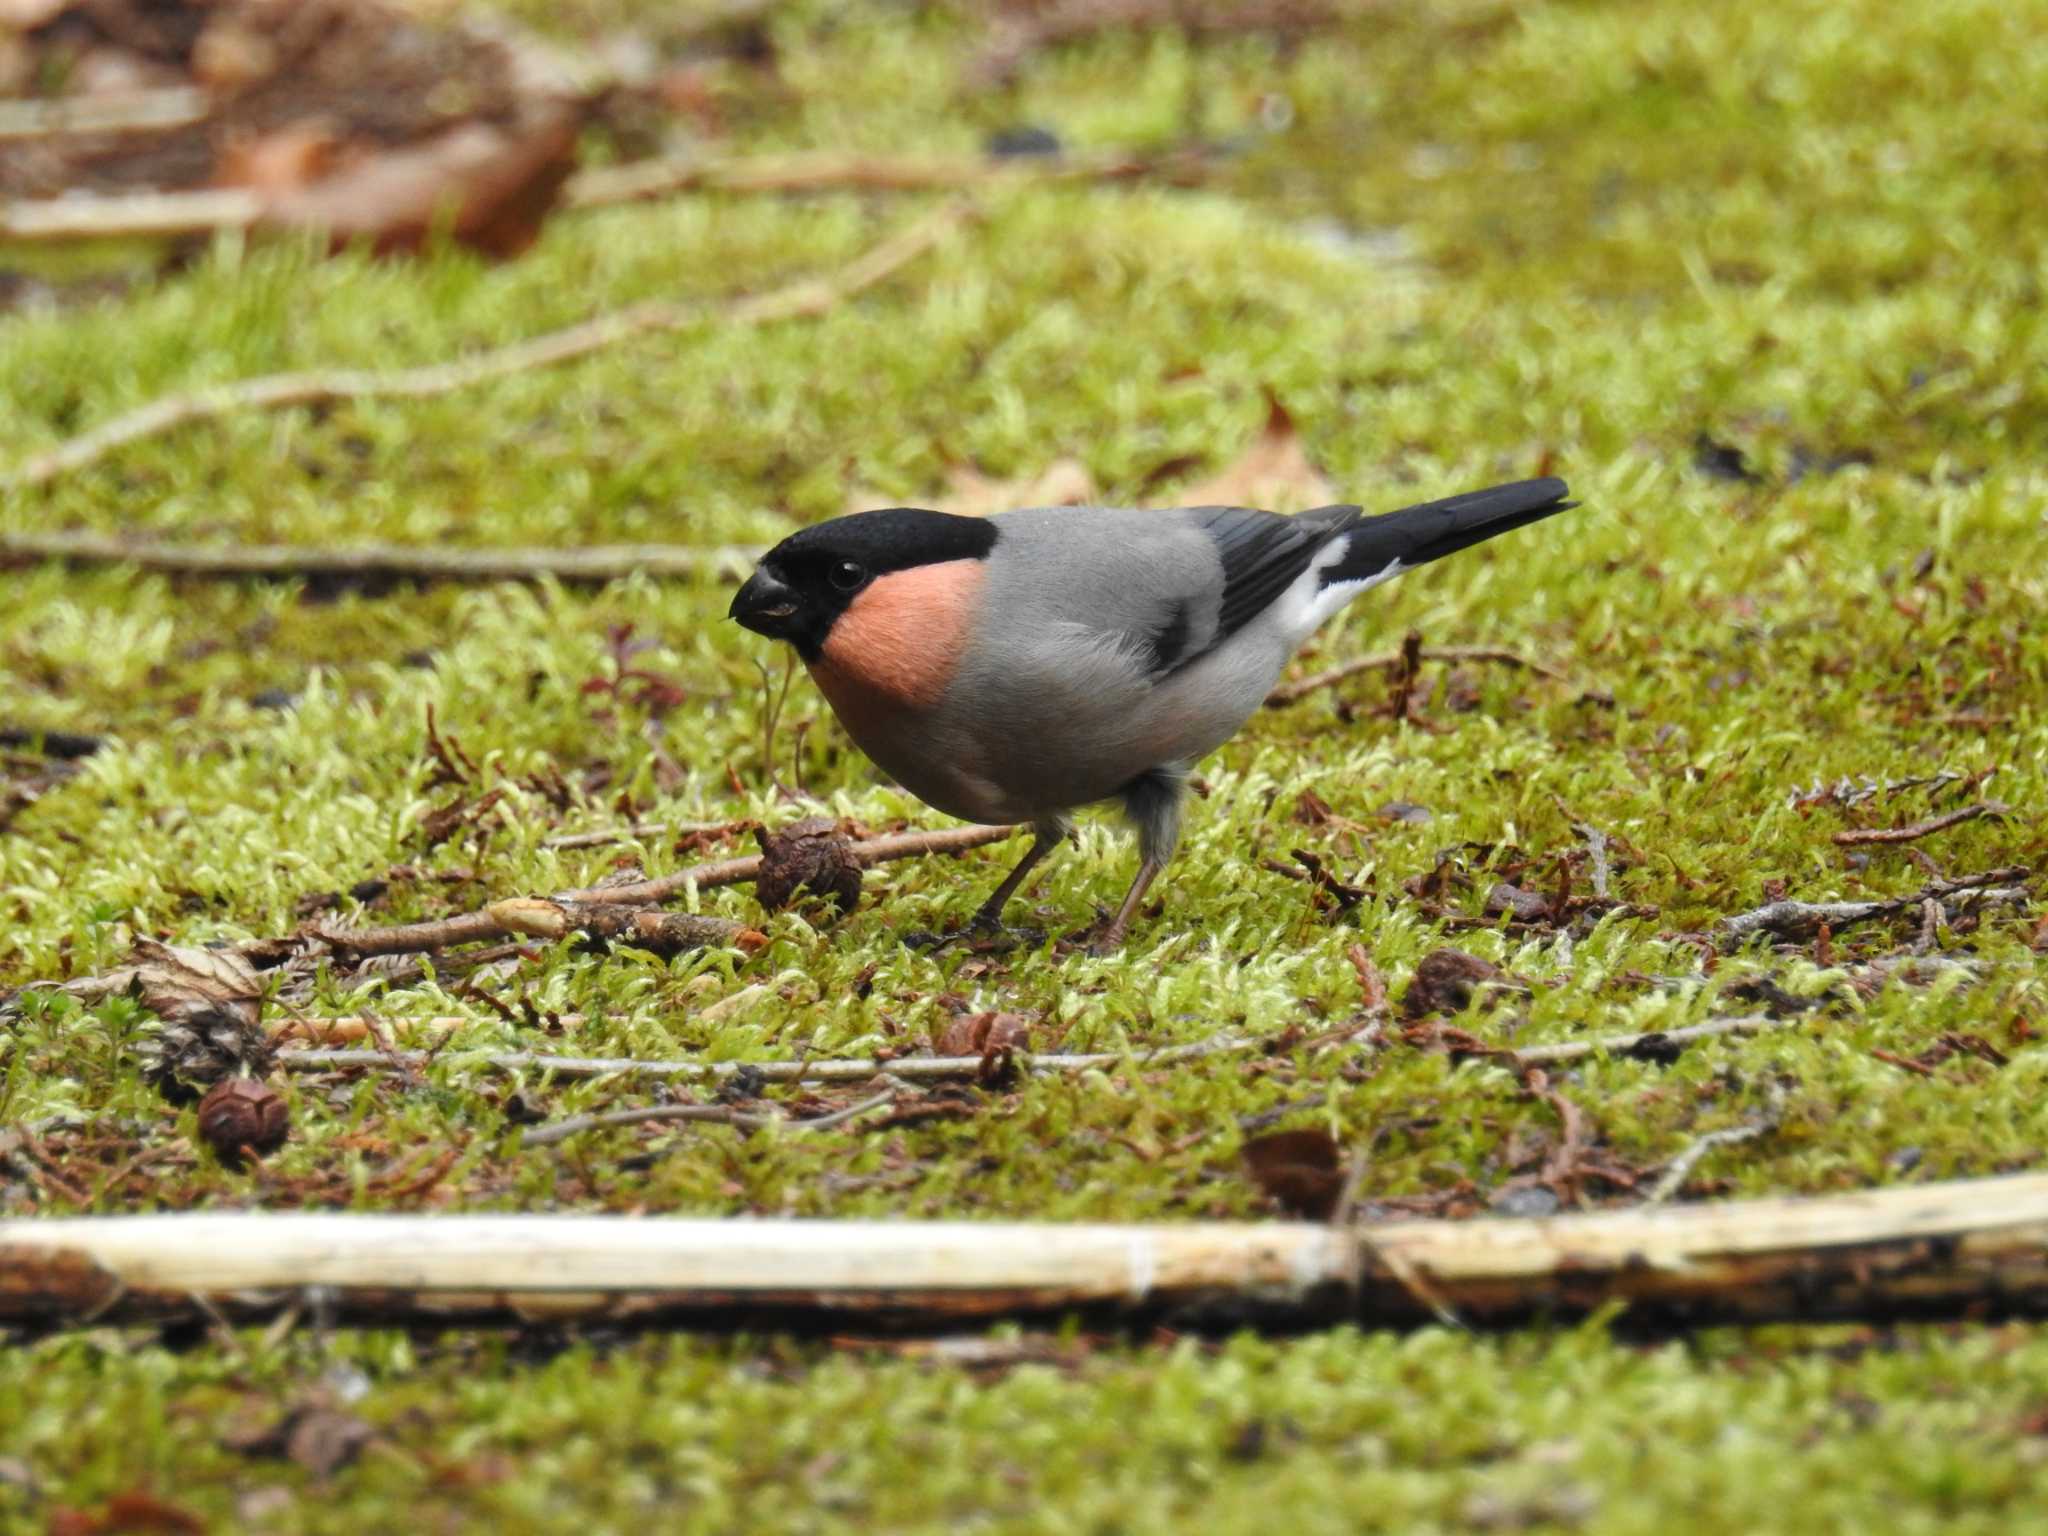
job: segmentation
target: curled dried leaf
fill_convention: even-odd
[[[1241,1152],[1251,1176],[1263,1192],[1293,1214],[1313,1220],[1329,1220],[1342,1196],[1344,1175],[1338,1143],[1326,1130],[1297,1130],[1272,1133],[1249,1139]]]

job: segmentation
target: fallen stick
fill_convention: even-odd
[[[554,1145],[593,1129],[616,1128],[655,1122],[687,1122],[721,1124],[746,1129],[774,1128],[796,1131],[814,1131],[836,1127],[895,1101],[897,1090],[892,1088],[845,1108],[809,1119],[749,1112],[728,1105],[662,1104],[576,1116],[523,1133],[520,1144],[523,1150]]]
[[[510,898],[479,911],[429,921],[360,930],[318,925],[312,931],[324,944],[362,956],[423,952],[534,931],[512,925],[546,905],[594,903],[612,906],[652,906],[694,888],[701,890],[745,882],[759,877],[764,858],[757,855],[694,866],[654,880],[560,892],[548,902],[535,898]],[[894,834],[852,843],[849,850],[864,867],[895,859],[966,851],[1013,836],[1012,827],[971,826],[941,831]],[[744,943],[750,930],[731,922],[731,941]],[[559,938],[569,927],[565,920],[560,931],[541,935]],[[274,941],[256,941],[256,948],[270,949]],[[552,919],[535,918],[552,926]]]
[[[1657,1060],[1673,1059],[1684,1046],[1706,1039],[1760,1032],[1780,1026],[1781,1021],[1761,1016],[1743,1016],[1670,1029],[1506,1049],[1494,1060],[1517,1071],[1534,1066],[1550,1066],[1602,1055]]]
[[[375,1325],[567,1318],[723,1327],[842,1326],[849,1318],[928,1328],[1076,1311],[1223,1323],[1417,1325],[1445,1306],[1467,1323],[1495,1326],[1628,1307],[1633,1324],[1682,1329],[1717,1323],[1999,1313],[2048,1309],[2048,1174],[1783,1198],[1522,1219],[1416,1220],[1353,1228],[1301,1223],[1086,1225],[978,1222],[715,1220],[595,1215],[369,1215],[340,1212],[162,1214],[0,1221],[0,1318],[44,1325],[129,1322],[216,1310],[239,1320],[274,1316],[316,1294],[324,1313]]]
[[[569,548],[443,548],[374,543],[338,546],[264,545],[199,545],[72,532],[51,533],[11,532],[0,535],[0,565],[52,560],[75,566],[125,566],[172,575],[237,580],[308,580],[370,584],[397,581],[483,583],[553,579],[568,585],[600,585],[635,575],[689,579],[745,576],[759,556],[759,549],[732,546],[634,545]]]
[[[36,139],[66,135],[121,133],[175,127],[204,118],[208,107],[207,93],[191,86],[63,96],[50,99],[0,99],[0,141]]]
[[[605,208],[689,192],[778,195],[843,191],[948,191],[1031,181],[1120,181],[1160,174],[1183,182],[1199,175],[1205,156],[1198,150],[1151,154],[1119,150],[1080,158],[994,159],[983,156],[800,154],[724,157],[667,157],[581,171],[567,181],[561,203],[567,209]],[[272,210],[264,195],[247,189],[227,188],[0,201],[0,241],[47,244],[130,239],[184,239],[257,228]],[[6,138],[4,107],[0,102],[0,138]]]
[[[564,190],[564,207],[581,209],[608,207],[698,190],[741,194],[782,194],[840,191],[918,191],[953,190],[1030,181],[1123,181],[1161,172],[1185,176],[1198,168],[1203,157],[1192,151],[1147,154],[1113,151],[1091,156],[993,159],[983,155],[882,155],[810,153],[713,158],[684,155],[588,169],[572,177]]]
[[[1941,902],[1945,916],[1952,910],[1956,916],[1972,907],[2025,904],[2032,895],[2023,885],[2000,883],[2025,881],[2032,873],[2026,866],[2013,866],[1951,880],[1934,881],[1910,896],[1860,901],[1810,902],[1783,900],[1722,919],[1719,926],[1724,941],[1738,941],[1763,932],[1799,939],[1816,935],[1824,924],[1832,933],[1854,923],[1921,910],[1927,900]]]
[[[633,1076],[689,1081],[724,1081],[746,1075],[762,1083],[864,1083],[884,1074],[909,1082],[976,1081],[988,1066],[984,1055],[751,1062],[718,1062],[582,1057],[502,1051],[479,1058],[444,1053],[437,1058],[445,1064],[480,1064],[492,1070],[549,1074],[570,1078]],[[1254,1049],[1259,1042],[1228,1034],[1202,1041],[1145,1050],[1072,1054],[1012,1053],[1018,1070],[1038,1076],[1123,1067],[1144,1069],[1208,1056]],[[363,1049],[287,1049],[276,1053],[275,1064],[284,1070],[310,1072],[367,1068],[395,1071],[416,1070],[435,1061],[435,1052]]]
[[[1835,833],[1831,839],[1837,846],[1864,846],[1908,843],[1981,817],[2005,814],[2010,808],[1997,802],[1982,802],[1902,827],[1846,830]]]
[[[1403,652],[1385,652],[1360,657],[1302,679],[1276,687],[1263,701],[1268,708],[1284,707],[1322,689],[1366,671],[1396,669],[1406,664]],[[1567,674],[1546,663],[1501,648],[1474,646],[1423,646],[1418,653],[1420,660],[1447,662],[1491,662],[1529,670],[1552,680],[1567,681]]]
[[[559,365],[638,336],[678,331],[718,321],[737,326],[816,316],[890,276],[932,248],[971,213],[970,205],[955,203],[888,238],[828,277],[802,280],[765,294],[702,305],[677,305],[654,300],[458,361],[390,371],[336,370],[272,375],[158,400],[92,428],[0,476],[0,489],[39,487],[131,443],[228,414],[365,399],[420,398],[449,393],[522,372]]]
[[[558,900],[590,900],[634,904],[656,904],[684,893],[692,887],[703,889],[755,880],[762,870],[763,856],[753,855],[704,865],[647,881],[559,893]],[[904,858],[958,854],[1005,840],[1019,830],[1013,826],[973,825],[934,831],[908,831],[850,843],[848,851],[864,868]]]

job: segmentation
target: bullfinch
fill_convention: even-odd
[[[792,644],[849,735],[872,760],[920,799],[952,817],[1033,825],[1033,845],[976,913],[975,926],[999,926],[1005,904],[1037,864],[1070,833],[1074,808],[1117,800],[1137,833],[1141,866],[1096,949],[1114,949],[1179,839],[1186,779],[1194,762],[1233,736],[1265,699],[1300,644],[1357,595],[1410,569],[1570,508],[1565,483],[1548,477],[1502,485],[1375,516],[1342,504],[1288,516],[1237,507],[1137,510],[1072,507],[1021,509],[982,518],[900,507],[850,514],[798,531],[770,551],[734,597],[729,615],[751,631]]]

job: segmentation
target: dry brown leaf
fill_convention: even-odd
[[[324,231],[338,247],[362,240],[380,253],[416,250],[436,227],[445,224],[451,238],[491,255],[508,258],[532,245],[574,167],[581,109],[562,105],[514,128],[467,122],[415,145],[380,151],[337,144],[316,125],[299,124],[240,147],[222,163],[221,182],[257,191],[263,198],[262,227]]]
[[[1278,399],[1268,394],[1268,418],[1260,435],[1239,458],[1215,475],[1184,488],[1177,497],[1181,504],[1196,506],[1234,506],[1290,511],[1331,504],[1339,499],[1332,484],[1310,460],[1290,414]]]
[[[1005,1012],[985,1012],[959,1017],[952,1021],[933,1044],[935,1055],[958,1057],[990,1054],[1021,1049],[1028,1047],[1030,1019],[1027,1015]]]
[[[1087,467],[1074,458],[1060,458],[1038,474],[1007,480],[985,476],[968,464],[956,464],[948,469],[946,491],[936,502],[934,509],[967,516],[984,516],[1014,508],[1094,504],[1100,493]],[[861,488],[848,500],[849,513],[889,504],[886,498]]]
[[[1252,1177],[1262,1190],[1292,1214],[1315,1220],[1329,1220],[1341,1197],[1344,1179],[1337,1142],[1327,1131],[1299,1130],[1272,1133],[1247,1140],[1241,1152]]]
[[[253,1027],[261,1012],[262,982],[249,961],[234,951],[168,945],[143,937],[134,944],[135,963],[129,982],[145,1008],[167,1022],[196,1014],[220,1012]]]

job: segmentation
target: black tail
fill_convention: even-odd
[[[1397,560],[1404,569],[1433,561],[1495,536],[1577,506],[1566,499],[1568,488],[1560,478],[1542,478],[1506,484],[1359,520],[1348,532],[1349,545],[1342,561],[1321,574],[1324,586],[1376,576]]]

